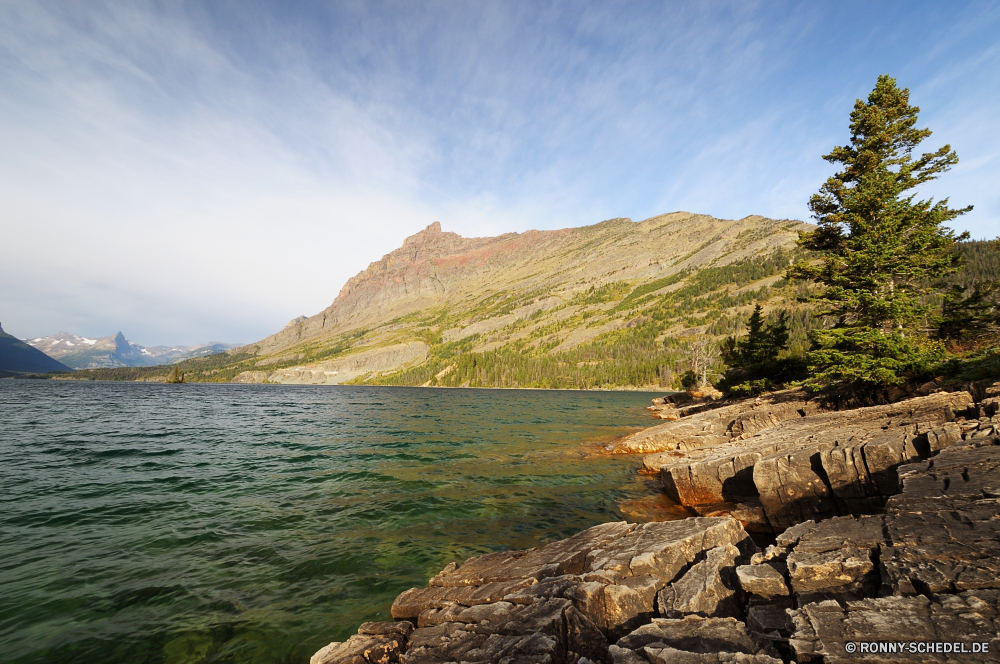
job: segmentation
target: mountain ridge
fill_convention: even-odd
[[[445,386],[659,389],[675,386],[691,364],[694,347],[740,331],[754,304],[761,302],[767,311],[790,309],[793,351],[801,352],[813,319],[796,301],[802,287],[785,282],[783,275],[790,262],[807,256],[796,244],[799,233],[815,227],[796,220],[776,220],[754,215],[731,221],[679,211],[636,222],[618,217],[587,226],[468,239],[442,229],[438,221],[404,239],[400,245],[346,281],[330,305],[315,315],[295,317],[272,336],[219,354],[180,362],[186,381],[311,384],[375,384]],[[165,368],[94,370],[78,377],[117,380],[163,380]]]
[[[53,335],[25,340],[27,344],[58,360],[71,369],[89,369],[152,366],[175,363],[187,359],[222,352],[237,346],[218,342],[211,342],[189,346],[160,346],[146,347],[129,341],[120,330],[114,336],[91,338],[65,332],[59,332]]]
[[[350,346],[358,353],[372,354],[378,348],[410,358],[396,369],[427,360],[413,353],[413,344],[423,343],[429,353],[436,340],[442,343],[457,342],[477,335],[479,351],[499,348],[508,340],[497,338],[496,330],[528,316],[540,318],[565,316],[568,303],[590,289],[601,289],[618,282],[640,286],[713,265],[721,266],[771,255],[778,251],[793,251],[798,232],[812,227],[795,220],[774,220],[752,215],[736,221],[677,211],[638,222],[619,217],[588,226],[547,231],[530,231],[483,238],[464,238],[434,222],[348,280],[330,306],[312,317],[299,316],[270,337],[237,350],[260,357],[259,366],[236,379],[248,382],[344,382],[358,379],[366,373],[360,368],[344,372],[342,359],[294,366],[294,359],[307,359],[311,351],[295,352],[299,346],[317,345],[351,333],[370,338],[374,327],[383,339]],[[555,346],[559,351],[570,350],[629,322],[605,317],[603,325],[576,328]],[[428,312],[437,312],[440,324],[412,325],[405,321]],[[680,279],[644,294],[657,297],[682,287]],[[413,327],[424,327],[422,334],[392,334]],[[373,370],[382,373],[390,370],[374,358]],[[266,363],[274,365],[285,362],[293,365],[266,370]],[[780,275],[769,275],[771,284],[780,279]]]
[[[70,371],[69,367],[11,335],[5,332],[0,323],[0,376],[7,376],[25,373],[45,373],[57,371]]]

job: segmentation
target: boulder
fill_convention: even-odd
[[[688,616],[682,619],[654,619],[617,641],[616,648],[643,654],[645,660],[652,663],[661,661],[756,662],[763,664],[776,664],[782,661],[768,641],[748,632],[745,624],[733,618],[705,618],[697,616]],[[708,659],[691,658],[691,655],[709,656]],[[618,656],[624,661],[629,661],[624,657]]]
[[[356,634],[343,643],[333,642],[321,649],[311,657],[310,664],[393,664],[399,661],[400,655],[405,651],[408,639],[413,630],[413,625],[408,622],[383,622],[379,623],[365,622],[361,626]]]
[[[789,584],[786,580],[787,566],[782,562],[765,562],[757,564],[739,566],[736,570],[739,583],[744,592],[766,598],[785,596],[790,594]]]
[[[742,596],[736,578],[736,566],[747,557],[731,543],[708,551],[704,559],[691,567],[681,578],[659,591],[657,598],[657,607],[660,615],[666,617],[681,617],[687,615],[697,615],[705,617],[742,617]]]
[[[734,438],[749,438],[755,433],[789,419],[797,419],[820,409],[816,402],[808,402],[805,393],[797,389],[777,392],[750,400],[739,401],[734,403],[718,402],[708,409],[700,408],[675,408],[676,404],[664,404],[663,408],[669,408],[676,411],[678,419],[634,434],[608,446],[607,451],[613,454],[650,454],[672,450],[691,450],[723,443]]]
[[[730,516],[644,524],[610,523],[597,526],[539,549],[488,554],[470,559],[460,566],[451,564],[430,580],[428,587],[411,589],[399,595],[391,608],[394,618],[414,621],[421,628],[457,621],[464,607],[501,602],[524,604],[555,598],[571,600],[578,611],[607,635],[621,635],[655,614],[657,593],[706,557],[706,552],[719,548],[727,555],[734,550],[741,561],[755,552],[755,545],[739,523]],[[715,568],[706,569],[701,581],[707,593]]]
[[[918,650],[936,642],[958,643],[971,652],[962,652],[959,656],[963,662],[996,661],[1000,646],[1000,621],[998,617],[997,591],[968,591],[957,595],[871,598],[842,604],[832,600],[808,604],[797,610],[789,611],[796,630],[789,643],[799,663],[821,661],[827,664],[864,662],[957,661],[956,656],[946,653],[927,653]],[[972,652],[974,643],[987,644],[988,652]],[[850,642],[853,651],[846,647]],[[873,643],[876,652],[870,651]]]

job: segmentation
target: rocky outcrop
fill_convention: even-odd
[[[493,553],[449,565],[424,586],[401,593],[391,607],[395,622],[365,624],[347,642],[330,644],[315,654],[311,664],[428,664],[442,662],[658,664],[669,662],[741,662],[745,663],[943,661],[960,652],[963,661],[995,661],[1000,645],[1000,443],[996,430],[1000,417],[989,399],[1000,397],[1000,383],[958,393],[940,393],[894,405],[847,412],[808,413],[761,430],[743,440],[758,454],[769,437],[772,452],[750,465],[760,507],[769,523],[815,514],[780,531],[765,550],[758,549],[739,520],[726,515],[647,524],[606,523],[539,549]],[[771,511],[756,472],[773,457],[785,459],[774,474],[783,490],[813,483],[813,496],[833,506],[830,510]],[[878,506],[875,514],[852,514],[858,504]],[[853,497],[878,498],[870,503],[848,502],[847,487],[853,487]],[[790,459],[803,450],[810,455],[809,465]],[[772,408],[777,402],[764,400],[754,406]],[[744,421],[760,421],[750,408]]]
[[[490,661],[609,662],[609,642],[625,648],[639,638],[634,631],[660,616],[658,637],[642,644],[701,653],[684,644],[716,632],[734,641],[733,652],[755,654],[767,647],[747,636],[741,617],[742,592],[736,580],[735,567],[749,561],[757,548],[737,520],[725,517],[642,524],[606,523],[537,550],[502,552],[472,558],[459,566],[453,562],[422,588],[414,588],[399,595],[391,608],[396,622],[377,627],[367,624],[347,642],[331,644],[317,653],[312,664],[389,661],[405,662]],[[406,625],[390,636],[386,636],[393,625]]]
[[[754,545],[738,522],[730,518],[697,518],[682,521],[642,524],[613,523],[597,526],[566,540],[535,550],[490,554],[467,561],[462,567],[447,569],[430,581],[427,588],[409,590],[398,597],[392,607],[393,618],[413,620],[421,627],[455,605],[470,606],[503,600],[517,604],[557,597],[571,599],[580,611],[604,633],[619,636],[656,613],[657,592],[676,581],[681,584],[678,601],[697,602],[692,598],[696,584],[685,584],[681,574],[716,547],[737,547],[737,557],[752,554]]]
[[[737,567],[737,576],[748,599],[748,614],[777,617],[761,631],[777,643],[787,642],[797,662],[845,662],[863,656],[864,661],[944,661],[948,652],[927,653],[927,642],[958,642],[963,661],[995,661],[1000,648],[1000,613],[997,599],[1000,592],[1000,519],[1000,438],[978,438],[950,447],[932,459],[899,468],[900,493],[888,499],[884,514],[855,517],[838,517],[819,523],[811,521],[796,525],[778,536],[775,544],[752,558],[750,565]],[[867,649],[854,654],[846,646],[861,648],[862,641],[868,649],[871,643],[905,643],[903,651],[869,653]],[[989,652],[973,652],[973,644]]]
[[[888,497],[899,492],[895,469],[901,464],[931,456],[969,435],[987,435],[992,429],[966,419],[981,408],[967,391],[941,392],[888,405],[844,411],[824,411],[795,397],[795,392],[778,393],[768,399],[743,402],[705,412],[660,427],[659,442],[673,436],[675,449],[644,457],[646,472],[658,472],[668,497],[705,515],[727,512],[736,515],[749,530],[777,532],[806,520],[881,512]]]
[[[268,371],[249,371],[240,373],[232,382],[239,383],[265,383],[328,385],[341,384],[367,374],[396,369],[424,362],[428,353],[428,346],[422,342],[409,342],[385,347],[363,350],[335,360]]]
[[[688,404],[681,403],[673,410],[679,415],[677,420],[638,432],[608,446],[607,451],[612,454],[649,454],[668,451],[686,452],[714,446],[734,440],[742,440],[750,438],[756,433],[790,419],[798,419],[819,410],[818,403],[807,401],[805,393],[800,390],[786,390],[755,399],[733,402],[704,401]],[[684,456],[675,454],[674,458]]]
[[[652,399],[652,405],[646,409],[651,411],[660,419],[675,421],[681,418],[725,405],[721,400],[725,394],[710,386],[702,389],[675,393],[662,397]]]

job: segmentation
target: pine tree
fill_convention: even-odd
[[[1000,280],[995,272],[988,277],[971,279],[967,282],[952,285],[944,296],[944,300],[938,332],[940,338],[955,340],[975,345],[986,344],[996,345],[1000,337]],[[995,257],[1000,256],[1000,237],[986,245],[993,258],[993,265],[999,262]]]
[[[747,323],[747,335],[742,340],[730,335],[722,344],[722,359],[729,368],[719,385],[720,389],[733,394],[756,394],[770,390],[784,382],[800,378],[801,362],[798,358],[778,358],[788,346],[789,336],[787,312],[782,312],[770,323],[765,322],[761,305],[757,304]]]
[[[814,330],[808,360],[811,376],[806,385],[815,390],[847,385],[870,395],[922,372],[943,355],[943,345],[930,339],[931,306],[922,304],[922,298],[935,290],[933,280],[958,269],[959,257],[953,246],[960,237],[941,225],[971,210],[948,208],[948,201],[917,200],[913,188],[932,180],[959,161],[949,145],[914,158],[911,152],[932,132],[915,128],[919,107],[909,106],[909,90],[897,88],[895,79],[883,74],[866,101],[858,100],[850,116],[851,144],[836,147],[823,159],[844,166],[808,202],[819,228],[800,237],[800,245],[821,254],[820,264],[799,263],[789,269],[788,277],[813,280],[825,287],[814,299],[824,305],[817,315],[834,317],[832,328]]]
[[[774,363],[780,352],[786,348],[788,340],[787,312],[782,312],[774,323],[765,323],[761,305],[756,303],[754,311],[747,321],[748,334],[745,339],[737,341],[734,337],[730,337],[724,342],[723,359],[729,366],[744,368],[755,366],[768,366]]]

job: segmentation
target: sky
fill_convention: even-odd
[[[923,145],[929,151],[951,143],[961,162],[919,194],[975,207],[954,228],[986,239],[1000,235],[1000,8],[997,2],[686,2],[489,2],[341,2],[257,1],[169,2],[0,0],[0,323],[13,335],[26,339],[64,331],[94,337],[122,333],[141,345],[256,341],[280,329],[293,317],[318,313],[332,302],[346,280],[432,222],[467,237],[587,225],[618,216],[640,220],[678,210],[736,219],[752,214],[809,221],[807,200],[836,169],[820,157],[848,140],[848,114],[883,72],[894,76],[921,109],[920,124],[935,132]]]

